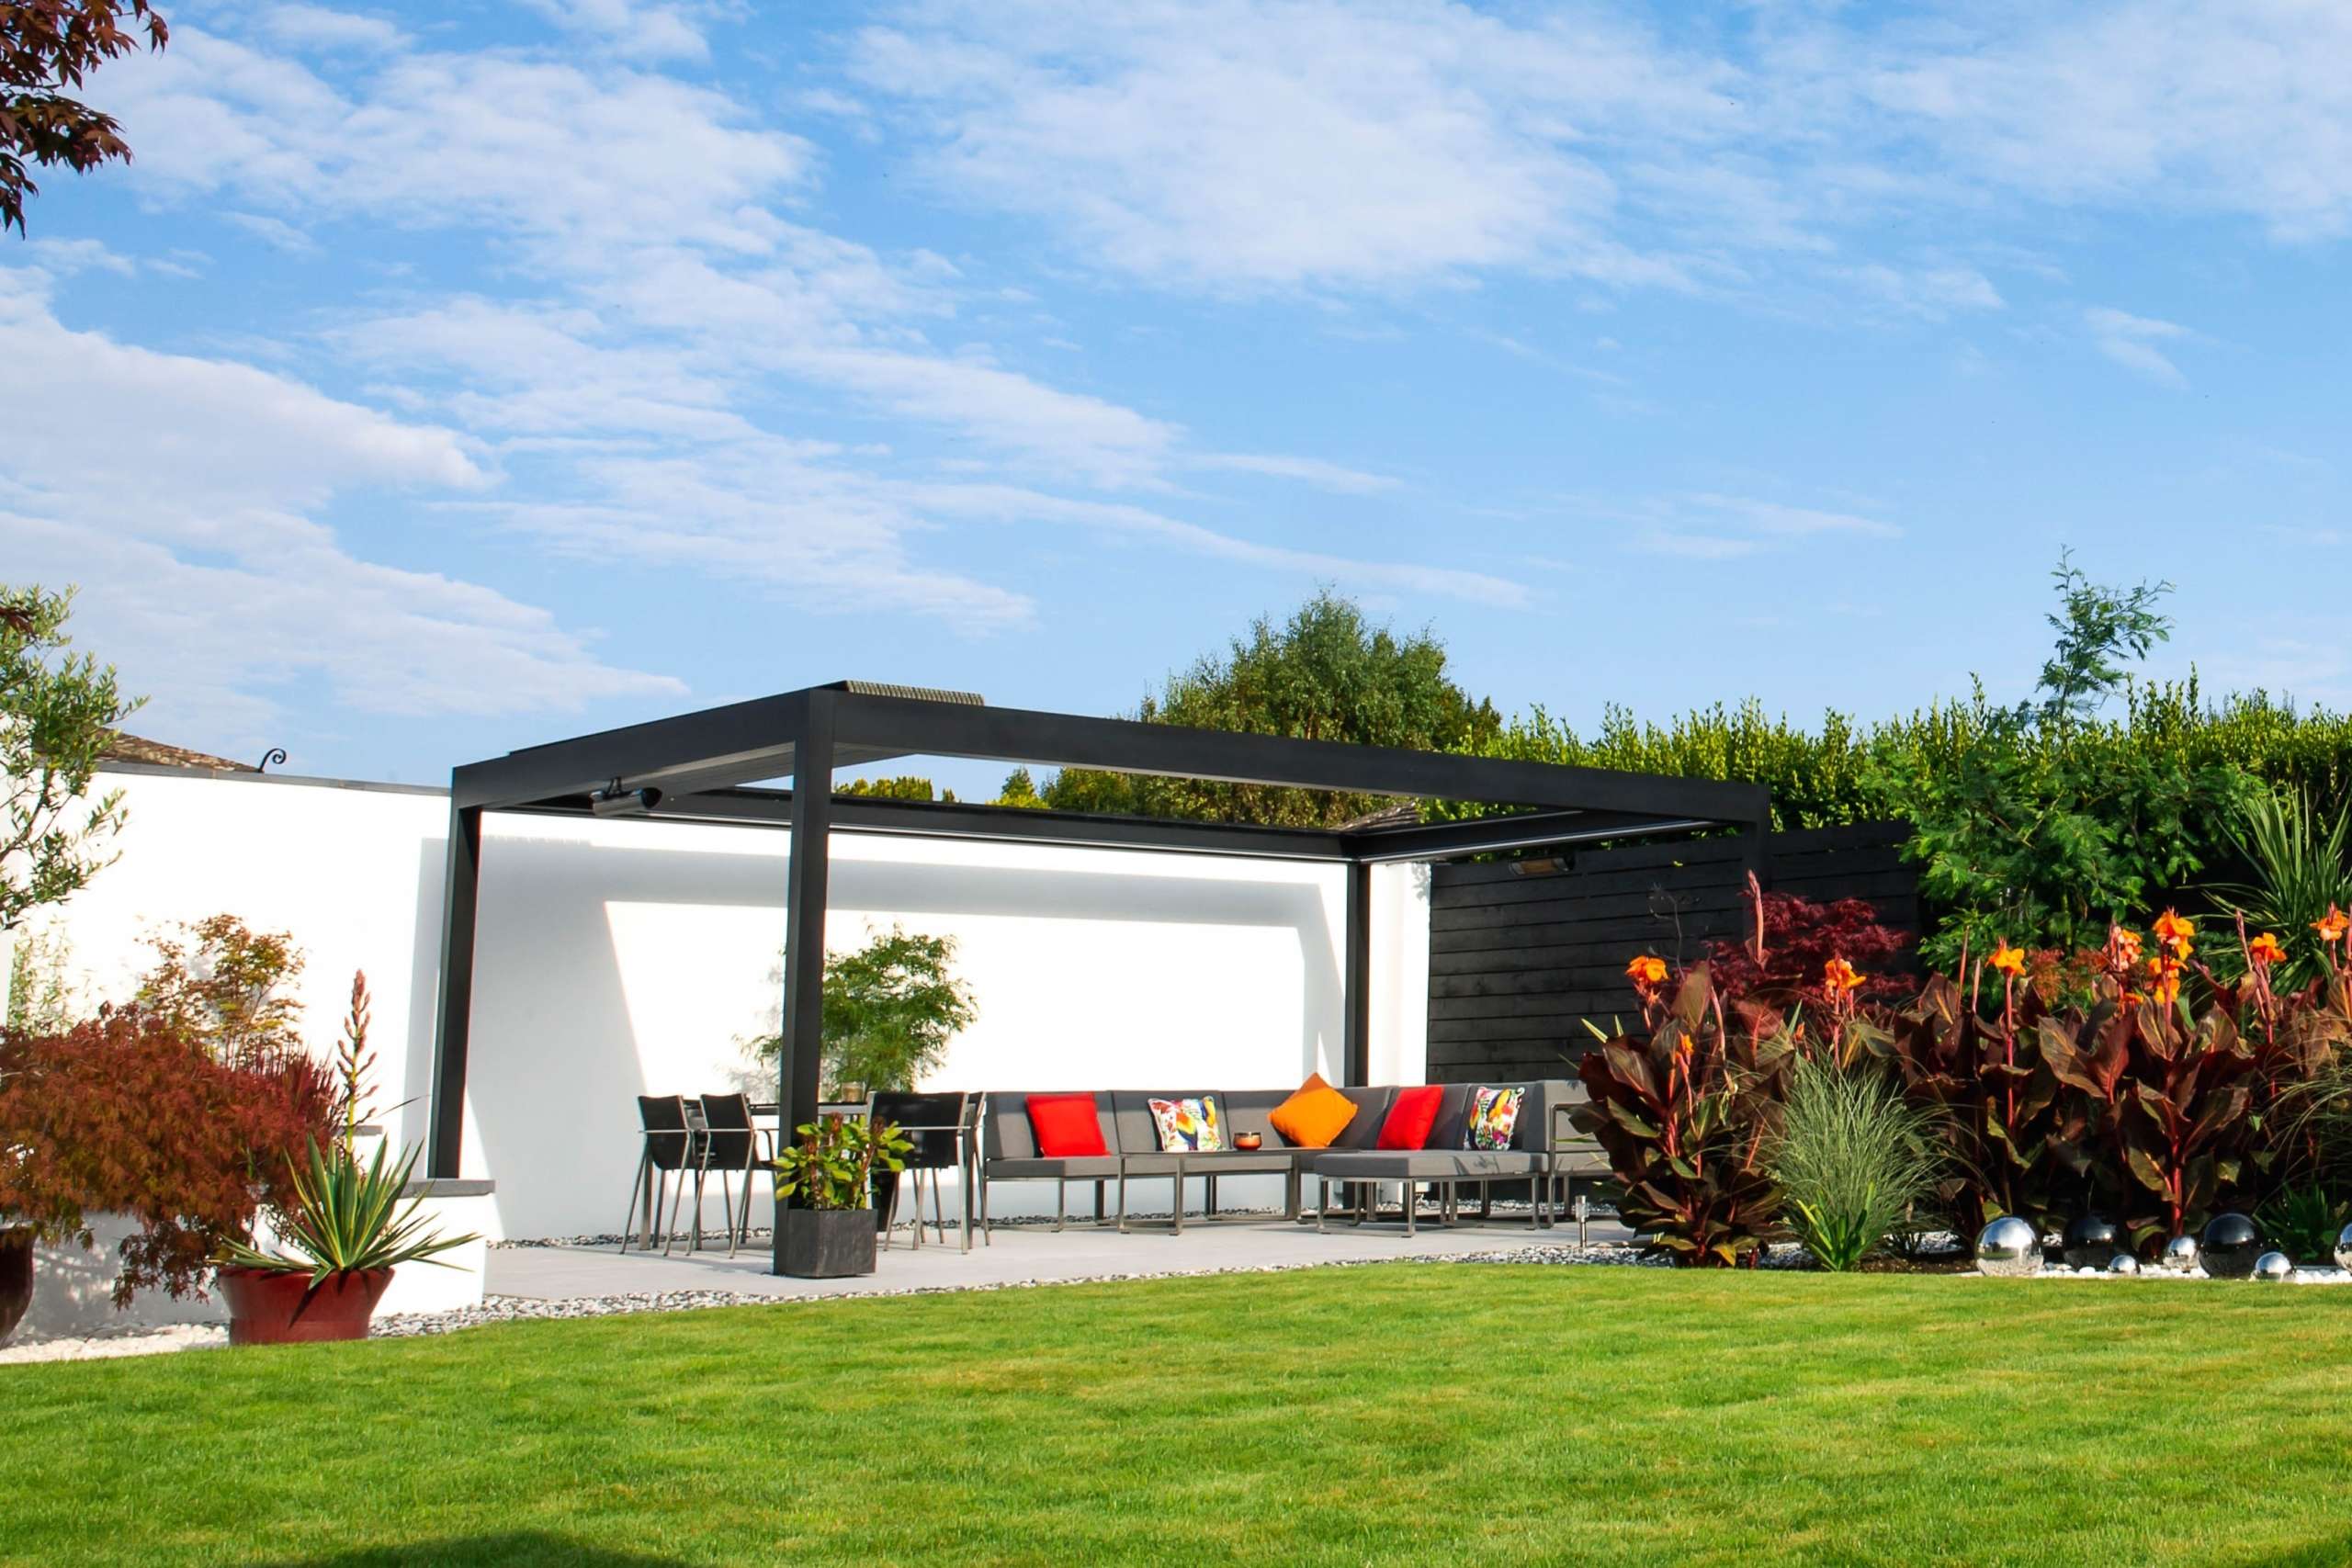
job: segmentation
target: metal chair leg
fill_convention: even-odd
[[[643,1205],[643,1188],[650,1155],[650,1146],[642,1155],[632,1178],[629,1205],[621,1235],[619,1251],[625,1254],[640,1209]]]
[[[935,1168],[929,1172],[933,1208],[935,1237],[939,1244],[944,1247],[945,1243],[944,1204],[941,1185],[941,1172]],[[1099,1203],[1099,1187],[1098,1183],[1098,1207]]]

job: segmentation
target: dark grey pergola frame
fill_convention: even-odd
[[[1751,866],[1760,873],[1770,801],[1763,786],[989,707],[976,701],[842,682],[580,737],[454,769],[427,1171],[435,1179],[458,1176],[473,980],[482,816],[491,810],[587,817],[596,793],[658,789],[659,806],[643,819],[746,824],[789,831],[780,1090],[788,1128],[818,1114],[830,833],[842,830],[1341,863],[1348,869],[1343,977],[1343,1076],[1361,1083],[1368,1070],[1370,869],[1373,865],[1730,827],[1744,830]],[[1093,769],[1211,781],[1510,806],[1512,813],[1450,822],[1297,829],[832,795],[834,770],[912,755]],[[746,787],[790,775],[795,789]]]

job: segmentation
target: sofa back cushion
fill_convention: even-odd
[[[1430,1146],[1429,1140],[1442,1111],[1444,1095],[1443,1086],[1422,1086],[1397,1089],[1377,1138],[1376,1148],[1388,1151],[1420,1150]]]
[[[1356,1102],[1329,1086],[1318,1074],[1313,1074],[1301,1088],[1268,1114],[1267,1121],[1291,1147],[1329,1148],[1360,1113]]]
[[[1223,1151],[1227,1145],[1218,1099],[1212,1093],[1193,1097],[1149,1100],[1148,1104],[1156,1125],[1157,1144],[1159,1152],[1211,1153]]]
[[[1025,1108],[1039,1156],[1049,1158],[1102,1157],[1110,1152],[1103,1135],[1093,1093],[1080,1092],[1028,1095]]]
[[[1335,1086],[1339,1091],[1357,1106],[1357,1113],[1331,1147],[1341,1150],[1352,1149],[1364,1150],[1375,1147],[1396,1090],[1393,1086]]]
[[[1462,1146],[1472,1150],[1500,1151],[1514,1147],[1519,1119],[1527,1107],[1528,1090],[1522,1086],[1482,1086],[1473,1089],[1465,1113]]]

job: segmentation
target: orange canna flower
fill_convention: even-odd
[[[1861,986],[1865,981],[1848,961],[1841,957],[1833,957],[1825,964],[1825,987],[1834,997],[1849,993]]]
[[[1654,955],[1642,955],[1631,960],[1625,973],[1638,986],[1657,985],[1663,983],[1667,977],[1668,966],[1663,959]]]
[[[2150,998],[2159,1006],[2169,1006],[2179,995],[2182,965],[2179,961],[2154,954],[2146,960],[2146,966],[2151,981]]]
[[[2257,935],[2249,942],[2247,950],[2250,960],[2257,966],[2265,967],[2285,960],[2287,954],[2278,939],[2272,933],[2265,932]]]
[[[2332,903],[2328,913],[2321,919],[2312,923],[2312,929],[2319,934],[2324,942],[2334,943],[2344,939],[2347,931],[2352,929],[2352,917]]]
[[[2186,959],[2193,950],[2194,927],[2193,922],[2178,915],[2175,910],[2167,909],[2154,924],[2154,932],[2159,941],[2172,949],[2176,957]]]
[[[2005,940],[1996,941],[1996,951],[1988,963],[1995,971],[2014,977],[2021,977],[2024,974],[2028,964],[2025,950],[2008,944]]]
[[[2118,926],[2111,928],[2111,940],[2123,963],[2127,964],[2138,963],[2143,948],[2143,937],[2136,931]]]

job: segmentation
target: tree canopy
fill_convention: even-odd
[[[1325,589],[1279,624],[1262,615],[1222,654],[1206,655],[1143,700],[1136,716],[1145,721],[1214,729],[1432,750],[1460,750],[1490,738],[1501,726],[1492,703],[1472,697],[1449,675],[1444,646],[1428,630],[1401,635],[1370,621],[1356,604]],[[1037,791],[1045,804],[1057,808],[1299,827],[1334,826],[1387,805],[1383,797],[1066,769]]]
[[[98,64],[138,49],[142,32],[151,51],[164,48],[169,27],[145,0],[0,0],[0,231],[12,225],[25,233],[25,197],[40,193],[29,167],[63,164],[79,174],[132,155],[116,119],[74,96]]]

